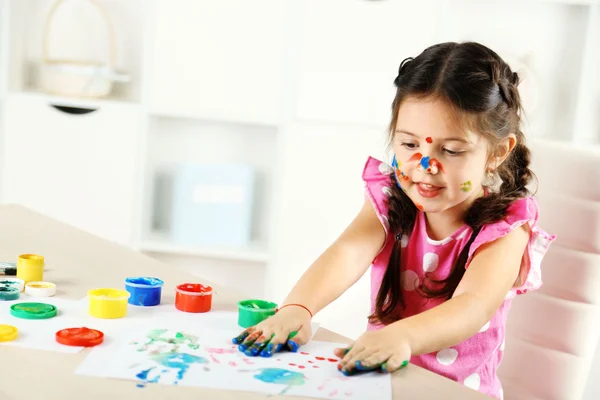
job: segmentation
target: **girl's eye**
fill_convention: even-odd
[[[402,143],[401,145],[406,148],[409,149],[415,149],[416,147],[417,146],[413,143]]]
[[[448,155],[453,156],[459,155],[463,153],[464,152],[458,151],[453,151],[449,149],[444,149],[444,150]]]

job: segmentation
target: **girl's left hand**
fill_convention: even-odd
[[[349,348],[337,348],[334,352],[336,356],[342,358],[338,367],[345,375],[351,375],[357,371],[380,370],[384,372],[394,372],[408,365],[411,355],[411,350],[409,342],[407,338],[392,327],[388,326],[376,331],[370,331],[363,333]]]

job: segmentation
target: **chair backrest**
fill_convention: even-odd
[[[565,142],[550,142],[537,140],[529,143],[532,154],[532,168],[538,179],[537,198],[540,205],[540,227],[546,231],[557,236],[542,263],[542,289],[515,298],[508,320],[504,359],[499,368],[498,374],[504,386],[504,395],[507,400],[520,399],[581,400],[600,335],[600,149],[575,145]]]

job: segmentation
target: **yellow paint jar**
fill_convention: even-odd
[[[21,279],[26,283],[30,282],[43,281],[44,264],[44,257],[39,255],[33,254],[23,254],[18,257],[17,264],[17,277]]]
[[[109,288],[99,288],[88,291],[89,305],[89,315],[99,318],[110,319],[123,318],[127,312],[128,301],[130,294],[128,291]]]

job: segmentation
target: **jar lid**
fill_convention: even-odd
[[[17,338],[18,334],[18,330],[16,327],[9,325],[4,325],[0,324],[0,342],[4,342],[11,341]]]
[[[25,293],[31,296],[38,297],[48,297],[56,295],[56,284],[49,282],[30,282],[25,285]]]
[[[125,281],[126,286],[135,287],[145,288],[156,287],[162,287],[165,283],[160,279],[152,277],[128,277]]]
[[[206,286],[201,284],[193,283],[185,283],[177,286],[175,290],[186,295],[201,296],[206,296],[212,294],[212,286]]]
[[[19,303],[15,304],[10,307],[10,311],[11,315],[19,318],[28,319],[44,319],[51,318],[57,315],[57,309],[54,305],[43,303],[30,302],[26,303]]]
[[[69,328],[61,330],[56,333],[56,341],[61,344],[71,346],[92,347],[101,344],[103,341],[104,336],[103,332],[97,330],[84,327],[80,327],[76,328]]]
[[[20,296],[20,292],[19,288],[12,286],[4,285],[0,285],[0,300],[9,301],[18,299]]]

